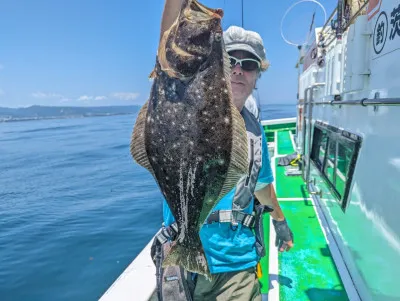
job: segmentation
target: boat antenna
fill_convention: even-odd
[[[294,43],[290,41],[287,39],[286,38],[283,33],[283,22],[286,16],[296,5],[306,2],[311,2],[316,4],[323,10],[324,16],[324,24],[325,24],[327,19],[326,12],[326,11],[323,5],[319,2],[315,0],[301,0],[291,5],[286,11],[284,15],[281,20],[281,36],[284,41],[288,44],[297,47],[302,45],[300,44]],[[313,17],[313,23],[314,21],[314,15]]]

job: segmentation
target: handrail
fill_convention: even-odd
[[[326,27],[331,21],[337,11],[337,7],[336,7],[329,17],[325,24],[324,25],[321,31],[321,32],[325,32],[324,31]]]
[[[355,14],[352,15],[350,19],[346,22],[345,26],[340,25],[338,24],[339,27],[343,27],[341,28],[339,28],[340,34],[340,35],[348,29],[348,28],[355,19],[356,18],[360,15],[363,10],[364,9],[365,9],[369,2],[369,0],[366,0],[364,3]],[[332,13],[328,19],[328,20],[324,25],[321,31],[321,33],[324,33],[324,31],[329,22],[332,21],[333,18],[336,12],[337,14],[338,10],[338,6],[337,6]],[[333,38],[329,40],[330,41],[325,44],[325,47],[329,47],[332,42],[336,40],[339,37],[335,36]]]
[[[330,100],[332,101],[325,101],[315,102],[312,104],[317,105],[358,105],[366,107],[367,106],[396,106],[400,105],[400,98],[390,98],[374,99],[370,99],[364,98],[360,100],[338,101]]]
[[[307,170],[305,176],[304,173],[304,168],[303,171],[303,175],[302,173],[303,178],[305,178],[307,184],[309,182],[310,170],[310,163],[311,145],[310,140],[311,142],[311,126],[310,128],[312,117],[312,110],[314,103],[314,89],[325,85],[326,84],[322,82],[320,83],[315,83],[311,86],[305,89],[305,100],[304,104],[305,108],[307,108],[308,119],[310,124],[306,127],[307,131],[308,132],[304,132],[304,148],[303,146],[304,155],[306,155],[305,150],[306,140],[306,136],[308,136],[308,151]],[[308,99],[308,92],[310,92],[310,96]],[[304,113],[304,122],[305,120],[305,114],[307,113]],[[305,121],[303,124],[305,125]]]

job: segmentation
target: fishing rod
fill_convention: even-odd
[[[310,26],[309,31],[307,35],[306,42],[308,44],[313,34],[312,31],[314,27],[314,24],[316,11],[314,9],[314,12],[312,16],[312,20]]]
[[[242,21],[241,19],[242,23],[242,28],[244,28],[244,4],[243,0],[241,0],[242,9],[241,13],[242,11]]]

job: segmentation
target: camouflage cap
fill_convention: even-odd
[[[229,52],[236,50],[246,51],[252,54],[259,59],[261,63],[261,68],[263,72],[268,68],[269,64],[268,60],[266,58],[266,53],[261,36],[257,32],[246,30],[240,27],[236,26],[230,26],[223,34],[226,51]]]

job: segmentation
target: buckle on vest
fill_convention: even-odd
[[[242,224],[242,225],[250,228],[254,227],[255,222],[255,218],[256,219],[254,215],[245,213],[240,211],[224,210],[217,210],[219,211],[212,212],[206,220],[204,224],[223,223],[230,223],[230,226],[232,230],[236,230],[238,226],[238,224]]]
[[[239,222],[232,216],[232,219],[230,225],[231,230],[236,231],[238,227]]]
[[[163,224],[163,226],[161,230],[159,232],[155,237],[159,242],[161,244],[163,244],[169,240],[174,240],[176,236],[178,233],[178,226],[176,222],[175,222],[166,228]]]
[[[218,223],[219,221],[219,211],[214,211],[216,212],[212,212],[209,216],[206,221],[207,221],[208,224]]]

